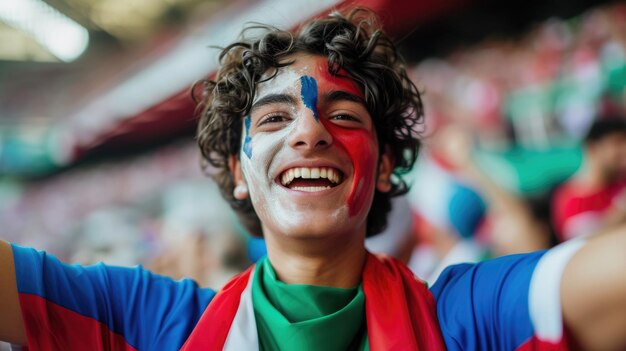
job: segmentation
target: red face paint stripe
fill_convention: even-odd
[[[138,351],[133,347],[127,344],[123,336],[112,332],[107,326],[93,319],[79,314],[66,308],[62,307],[33,294],[20,294],[19,298],[26,330],[28,345],[29,350],[81,350],[100,351],[109,350]]]
[[[354,179],[348,200],[350,216],[354,215],[365,207],[373,190],[370,193],[365,187],[369,184],[374,184],[374,180],[376,165],[376,149],[371,141],[372,137],[369,132],[362,130],[342,130],[343,128],[335,126],[330,122],[327,122],[327,127],[334,139],[340,146],[346,150],[353,163],[354,172],[353,175]]]
[[[325,126],[333,137],[334,141],[346,151],[352,161],[354,172],[354,179],[348,200],[349,211],[349,215],[352,216],[364,209],[374,192],[377,161],[377,152],[376,137],[373,131],[362,129],[349,129],[340,127],[325,119],[322,119]],[[320,74],[324,77],[318,82],[320,91],[324,91],[341,90],[362,97],[363,95],[356,83],[348,79],[337,77],[325,71]],[[369,184],[372,188],[367,188]]]

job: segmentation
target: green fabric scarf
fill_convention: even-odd
[[[369,350],[365,319],[365,296],[361,285],[348,289],[308,285],[286,284],[278,280],[268,259],[264,258],[257,263],[252,285],[252,298],[258,332],[260,350],[272,351],[285,350],[326,350],[330,351],[359,350]]]

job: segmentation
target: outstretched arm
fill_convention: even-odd
[[[626,225],[622,225],[607,232],[589,239],[588,243],[575,254],[565,269],[561,285],[561,291],[563,315],[565,323],[575,344],[573,349],[586,350],[626,350]]]
[[[20,345],[26,345],[26,337],[21,314],[18,296],[14,262],[12,249],[9,243],[0,240],[0,340]]]

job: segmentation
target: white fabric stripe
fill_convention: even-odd
[[[563,327],[560,293],[561,278],[567,264],[573,255],[585,244],[585,240],[579,239],[575,239],[569,241],[554,248],[547,252],[539,261],[533,273],[530,284],[529,293],[529,305],[530,315],[535,331],[535,335],[541,340],[549,342],[556,343],[562,339]]]
[[[247,285],[241,296],[239,306],[233,321],[223,348],[224,351],[259,350],[258,341],[258,336],[256,326],[256,322],[252,303],[251,290],[252,284],[254,277],[254,269],[250,274],[250,275]]]

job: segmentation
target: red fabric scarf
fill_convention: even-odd
[[[366,299],[365,304],[369,344],[372,351],[402,350],[436,351],[445,349],[436,314],[436,308],[433,296],[423,283],[417,279],[409,269],[396,259],[385,257],[378,257],[368,253],[363,274],[363,287]],[[246,287],[254,266],[230,281],[215,297],[207,308],[190,336],[183,346],[181,351],[210,350],[222,350],[240,303],[240,296]]]

